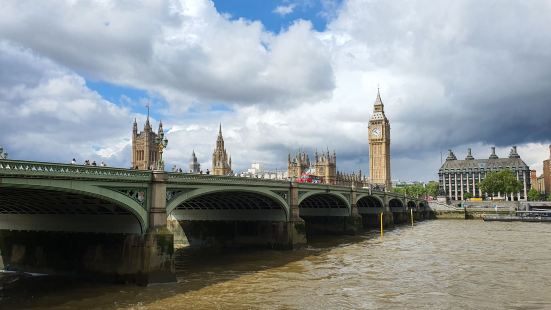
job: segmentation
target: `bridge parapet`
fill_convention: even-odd
[[[180,173],[168,173],[168,183],[190,183],[197,184],[220,185],[250,185],[257,186],[280,187],[289,187],[289,181],[283,180],[260,179],[254,178],[250,178],[231,176],[218,176],[202,174]]]
[[[113,180],[147,182],[151,179],[152,172],[150,171],[105,167],[67,164],[51,163],[16,160],[0,160],[0,176],[11,177],[15,177],[19,176],[37,178],[61,178],[84,179],[99,179],[103,180],[108,179]]]

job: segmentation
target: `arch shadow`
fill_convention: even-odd
[[[167,213],[171,214],[179,220],[194,221],[192,220],[207,221],[287,221],[289,215],[287,203],[281,196],[267,190],[262,191],[246,189],[212,189],[198,189],[185,193],[179,195],[171,201],[167,207]]]
[[[82,232],[109,233],[136,233],[140,234],[145,232],[147,212],[132,199],[116,192],[94,186],[85,186],[81,190],[72,188],[48,186],[13,186],[4,184],[0,189],[0,228],[10,230]]]

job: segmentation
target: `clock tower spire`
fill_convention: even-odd
[[[390,124],[384,112],[384,105],[381,98],[379,88],[377,91],[377,96],[374,104],[373,113],[369,121],[368,130],[369,149],[370,177],[370,182],[375,185],[381,185],[385,187],[385,190],[391,190],[390,157]]]

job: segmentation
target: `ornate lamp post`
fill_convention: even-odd
[[[4,150],[2,146],[0,146],[0,159],[7,159],[8,157],[8,153],[4,152]]]
[[[162,156],[164,148],[166,148],[168,141],[164,136],[164,132],[161,131],[157,136],[155,140],[155,142],[158,146],[159,152],[159,158],[157,162],[157,170],[165,171],[164,170],[164,162]]]

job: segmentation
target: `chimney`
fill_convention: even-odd
[[[495,147],[491,147],[491,154],[489,158],[490,159],[497,159],[498,157],[495,153]]]
[[[520,157],[517,152],[517,147],[515,146],[513,146],[510,152],[509,157],[510,158],[520,158]]]
[[[474,156],[473,158],[471,148],[468,148],[468,153],[465,159],[466,160],[474,160]]]

